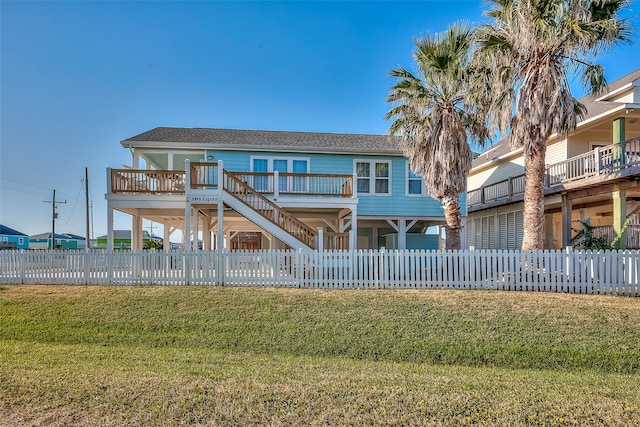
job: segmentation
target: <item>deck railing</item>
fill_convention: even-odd
[[[343,174],[310,174],[267,172],[232,172],[226,171],[264,195],[276,195],[322,196],[331,197],[350,198],[354,196],[353,189],[353,175]],[[130,193],[153,194],[161,193],[184,194],[185,190],[185,172],[178,170],[165,171],[161,170],[111,169],[111,193]],[[210,189],[214,190],[218,188],[218,164],[214,162],[190,162],[190,189]]]
[[[628,224],[626,227],[626,234],[627,238],[626,247],[628,249],[640,249],[640,224]],[[603,238],[610,245],[616,237],[613,225],[606,225],[604,226],[594,226],[592,229],[592,234],[594,238]],[[582,248],[583,240],[573,242],[574,248]]]
[[[264,217],[284,230],[312,249],[316,246],[317,231],[298,220],[293,216],[279,206],[268,199],[232,173],[223,170],[224,190],[240,200]]]
[[[157,194],[161,193],[172,194],[182,194],[185,190],[185,175],[184,171],[176,170],[146,170],[124,169],[111,169],[111,193],[142,193]]]
[[[348,198],[353,197],[353,176],[345,174],[315,174],[285,173],[277,172],[227,172],[232,174],[249,185],[254,189],[262,194],[272,195],[276,196],[285,195],[324,196]]]
[[[597,148],[591,151],[554,164],[548,165],[545,178],[545,189],[552,189],[557,186],[599,176],[614,175],[632,167],[640,167],[640,138],[635,138],[630,140],[619,143]],[[503,200],[507,203],[512,197],[524,194],[524,173],[468,192],[468,205],[471,207],[494,201]]]

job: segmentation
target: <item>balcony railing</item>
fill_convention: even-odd
[[[603,147],[599,147],[592,151],[579,155],[558,163],[548,165],[545,177],[545,189],[553,189],[554,187],[570,183],[577,183],[581,180],[597,177],[607,179],[628,169],[640,166],[640,137]],[[468,192],[468,207],[478,206],[487,203],[502,200],[507,203],[515,196],[521,196],[524,192],[524,173]]]
[[[640,249],[640,225],[636,224],[629,224],[626,228],[626,234],[627,238],[626,247],[628,249]],[[615,240],[616,236],[613,225],[607,225],[605,226],[594,226],[592,230],[593,236],[595,238],[603,238],[609,245]],[[574,248],[581,249],[584,242],[584,238],[574,242]]]
[[[260,194],[277,197],[281,195],[318,196],[349,198],[354,197],[353,186],[353,175],[345,174],[310,174],[267,172],[233,172],[225,171],[251,187]],[[185,172],[177,170],[167,171],[157,170],[111,169],[111,193],[168,194],[185,194]],[[193,162],[189,164],[191,169],[189,186],[193,189],[218,189],[218,163]]]
[[[225,170],[226,174],[232,175],[249,186],[262,195],[272,195],[276,197],[280,195],[327,196],[348,198],[353,196],[353,175],[343,174],[312,174],[269,172],[233,172]],[[198,188],[215,189],[218,185],[218,163],[194,162],[191,164],[191,188],[198,189]]]
[[[111,193],[118,193],[176,194],[183,194],[185,190],[185,171],[175,170],[164,171],[158,170],[112,169],[111,170]]]

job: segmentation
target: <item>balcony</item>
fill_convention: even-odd
[[[277,198],[281,196],[327,197],[346,198],[353,198],[353,174],[312,174],[265,172],[234,172],[224,171],[246,184],[262,195]],[[186,176],[185,171],[175,170],[168,171],[158,170],[110,169],[110,194],[185,194]],[[218,163],[194,162],[190,164],[190,177],[189,188],[195,190],[218,190]]]
[[[634,138],[623,142],[602,147],[558,163],[548,165],[546,173],[544,186],[546,195],[552,194],[564,191],[591,187],[605,183],[619,181],[635,175],[640,175],[640,138]],[[468,211],[475,211],[523,200],[524,190],[524,173],[468,192]]]

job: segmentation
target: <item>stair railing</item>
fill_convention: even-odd
[[[264,217],[279,227],[311,248],[314,248],[317,236],[317,231],[298,220],[279,206],[261,194],[235,175],[236,174],[223,170],[223,187],[226,192],[243,202]]]

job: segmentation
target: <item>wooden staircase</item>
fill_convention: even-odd
[[[267,231],[292,248],[314,249],[317,245],[317,231],[298,220],[289,213],[254,189],[233,173],[223,169],[222,174],[223,202],[251,221],[258,226]]]

